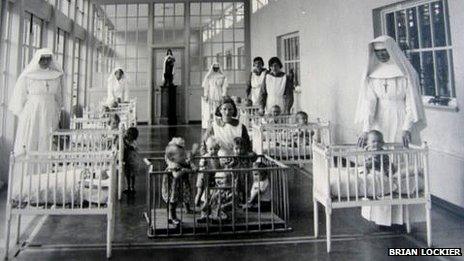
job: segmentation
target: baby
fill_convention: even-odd
[[[136,140],[137,140],[139,133],[136,127],[130,127],[126,132],[124,139],[124,165],[125,175],[127,183],[127,189],[123,192],[130,195],[135,194],[135,177],[139,171],[140,165],[142,161],[140,156],[138,152]]]
[[[385,154],[381,155],[377,154],[367,157],[365,162],[365,166],[368,172],[371,172],[373,169],[380,172],[382,169],[382,164],[385,175],[389,176],[390,168],[390,160],[389,156]],[[384,142],[383,135],[380,131],[375,130],[371,130],[367,135],[367,144],[365,148],[368,151],[383,151]],[[396,167],[391,163],[392,173],[396,172]]]
[[[260,203],[260,207],[263,208],[267,207],[269,204],[271,199],[270,196],[270,182],[268,174],[266,170],[261,170],[266,167],[265,163],[260,162],[255,162],[253,165],[253,182],[252,187],[250,193],[249,200],[243,205],[243,209],[255,207],[257,206],[252,204],[259,199]]]
[[[220,148],[219,144],[215,138],[211,136],[205,141],[206,147],[206,153],[202,156],[205,157],[201,159],[199,164],[200,166],[200,170],[211,170],[220,169],[220,163],[218,158],[218,153]],[[214,186],[214,180],[210,173],[199,173],[197,176],[196,187],[197,189],[195,199],[195,205],[199,206],[205,191],[206,187],[210,187]]]
[[[167,165],[166,171],[171,173],[163,175],[162,186],[162,195],[163,199],[168,205],[168,222],[171,224],[177,225],[181,222],[177,219],[176,212],[176,208],[179,203],[183,203],[187,213],[192,213],[189,203],[191,196],[189,177],[189,173],[195,172],[196,168],[190,160],[194,153],[188,152],[185,147],[185,141],[181,138],[173,138],[166,147],[165,154],[165,158]]]
[[[217,172],[215,175],[215,187],[211,189],[211,197],[207,200],[205,202],[202,208],[202,214],[198,222],[205,222],[208,216],[213,222],[224,221],[230,218],[230,212],[235,202],[234,201],[235,196],[233,190],[231,189],[232,183],[232,177],[231,173],[227,172]]]
[[[118,114],[112,114],[110,118],[110,126],[111,130],[117,130],[119,128],[120,122],[120,118]]]
[[[310,145],[310,139],[312,139],[315,133],[312,129],[311,131],[305,130],[300,130],[297,132],[299,133],[294,135],[295,144],[299,139],[300,143],[304,141],[306,145]],[[308,114],[304,111],[300,111],[296,113],[295,118],[296,125],[299,127],[310,126]]]
[[[277,124],[282,122],[277,118],[282,114],[282,110],[279,105],[275,105],[271,107],[271,108],[268,115],[265,115],[264,119],[263,117],[263,123],[266,124]]]

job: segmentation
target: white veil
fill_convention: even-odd
[[[51,50],[47,48],[37,50],[34,54],[33,57],[29,63],[25,68],[18,78],[16,82],[10,102],[9,106],[9,110],[13,112],[15,115],[19,115],[21,113],[23,106],[27,99],[27,79],[44,80],[49,80],[56,79],[62,76],[63,72],[60,65],[56,61]],[[48,69],[42,69],[39,64],[40,59],[45,56],[51,56],[52,58]]]
[[[122,67],[116,67],[111,73],[108,77],[107,81],[109,85],[110,83],[113,84],[120,82],[126,82],[127,80],[126,73],[124,73],[124,71]],[[118,82],[118,80],[115,75],[115,73],[119,70],[123,71],[123,73],[122,77]]]
[[[411,115],[416,128],[422,128],[426,126],[426,119],[421,97],[419,93],[420,87],[420,81],[416,71],[397,44],[394,39],[388,36],[380,36],[369,43],[368,48],[368,62],[366,70],[363,75],[361,89],[359,95],[355,120],[356,123],[362,123],[369,118],[369,106],[367,101],[368,81],[370,75],[380,62],[376,57],[374,51],[374,43],[383,43],[390,56],[391,61],[393,61],[407,78],[411,88],[407,88],[413,104],[411,106]]]
[[[222,77],[225,77],[222,70],[219,62],[213,62],[211,65],[209,70],[207,74],[205,76],[202,85],[203,88],[207,87],[208,83],[208,81],[211,75],[215,73],[219,73],[220,74],[224,76]],[[218,72],[214,72],[213,67],[215,66],[219,67],[219,68]]]

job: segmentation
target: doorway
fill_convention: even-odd
[[[175,47],[173,48],[154,48],[152,54],[153,52],[153,74],[155,95],[154,96],[154,108],[152,118],[155,118],[155,123],[159,124],[161,117],[161,87],[164,83],[163,78],[163,63],[168,49],[171,49],[175,60],[174,68],[173,72],[174,74],[174,78],[173,83],[177,86],[176,93],[176,119],[178,123],[186,123],[185,103],[185,99],[186,91],[185,93],[184,72],[184,47]]]

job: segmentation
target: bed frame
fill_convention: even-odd
[[[91,173],[95,173],[98,167],[115,172],[116,155],[114,151],[95,152],[31,152],[17,156],[11,155],[9,169],[8,190],[6,208],[4,259],[8,258],[10,241],[11,219],[15,215],[17,225],[15,229],[14,242],[19,243],[21,216],[26,215],[103,215],[107,217],[107,230],[106,253],[107,257],[111,258],[112,242],[114,231],[114,197],[115,179],[114,175],[109,175],[106,203],[101,203],[102,189],[102,174],[95,178],[92,174],[86,181],[87,187],[81,183],[84,171],[77,173],[76,168],[84,168]],[[64,182],[64,190],[57,186],[58,179],[56,173],[64,174],[59,182]],[[67,186],[78,189],[72,189],[71,198],[66,199],[66,191]],[[96,196],[98,200],[94,203],[89,202],[85,203],[84,194],[91,200]],[[14,184],[18,184],[17,193],[13,193]],[[39,180],[33,186],[32,177]]]
[[[358,148],[354,145],[325,146],[316,143],[313,147],[313,192],[314,214],[314,229],[315,237],[318,237],[318,202],[325,207],[327,239],[327,252],[331,251],[331,217],[333,209],[352,208],[366,206],[406,206],[405,213],[407,233],[411,231],[408,205],[424,205],[426,213],[427,243],[430,248],[432,243],[431,218],[431,198],[429,190],[428,155],[428,149],[426,144],[420,147],[411,145],[408,149],[398,144],[387,144],[384,151],[368,151]],[[365,163],[376,156],[381,160],[380,171],[375,172],[374,167],[367,169]],[[384,173],[395,173],[394,167],[397,173],[405,173],[405,181],[394,175]],[[343,182],[343,172],[355,175],[347,175],[349,181]],[[367,171],[374,173],[381,178],[375,179],[372,174],[366,175]],[[384,157],[388,157],[390,162],[384,166]],[[371,178],[371,184],[367,183]],[[350,177],[355,180],[350,181]]]

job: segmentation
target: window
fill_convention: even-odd
[[[284,67],[283,70],[288,74],[293,74],[294,78],[294,85],[297,86],[300,84],[300,50],[299,37],[298,33],[289,34],[282,36],[278,37],[278,45],[279,55],[282,61]]]
[[[9,85],[8,84],[10,77],[9,67],[10,61],[10,56],[11,38],[12,10],[10,1],[3,2],[0,18],[2,19],[1,24],[3,25],[1,29],[0,56],[0,81],[2,86],[3,86],[0,90],[0,137],[2,137],[4,132],[5,123],[6,117],[5,118],[7,107],[6,100],[8,95],[7,94],[7,88],[4,87]]]
[[[148,35],[148,12],[149,4],[115,4],[102,6],[108,18],[114,26],[113,30],[108,31],[107,37],[108,45],[112,47],[114,51],[110,58],[108,69],[116,67],[122,67],[130,82],[130,87],[139,88],[148,88],[148,49],[147,45]],[[181,14],[180,8],[176,5],[170,4],[168,12],[172,12],[172,16],[176,16],[172,20],[179,20],[177,17]]]
[[[441,105],[452,105],[456,96],[454,87],[453,64],[453,51],[450,33],[448,14],[448,6],[446,0],[440,0],[438,1],[413,1],[409,4],[385,9],[381,11],[383,33],[388,35],[394,38],[405,53],[420,76],[421,88],[421,92],[427,102],[430,102],[433,97],[437,100],[442,100]]]
[[[42,33],[44,22],[40,19],[29,12],[25,12],[24,21],[24,34],[22,46],[23,59],[22,64],[22,69],[28,64],[36,50],[40,49],[42,46]]]
[[[75,20],[78,25],[83,26],[84,20],[85,9],[84,8],[84,0],[76,0],[76,16]]]
[[[81,40],[76,38],[75,41],[73,57],[74,57],[73,71],[72,84],[71,100],[72,114],[74,115],[76,114],[78,105],[79,89],[81,84],[81,80],[83,80],[83,71],[81,67],[84,64],[81,57],[82,49],[82,47]]]
[[[66,32],[59,28],[57,30],[55,48],[54,53],[55,53],[57,60],[59,64],[62,68],[64,71],[65,65],[65,61],[66,39],[67,38],[66,34],[68,34]]]
[[[246,60],[245,52],[245,45],[244,4],[236,2],[202,2],[200,3],[190,3],[190,38],[189,42],[190,62],[190,85],[200,85],[211,65],[215,61],[219,62],[229,83],[234,84],[245,84],[248,74],[244,65]]]

